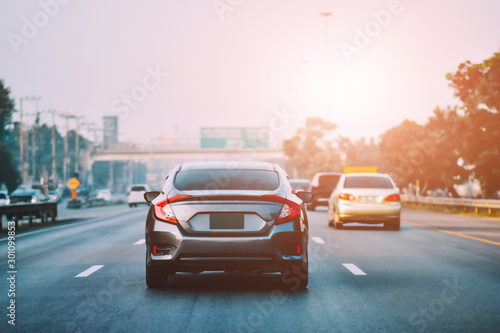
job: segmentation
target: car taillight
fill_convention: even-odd
[[[171,207],[168,203],[168,201],[164,201],[155,205],[154,204],[154,209],[156,217],[161,220],[172,223],[177,224],[178,222]]]
[[[283,206],[279,215],[275,223],[276,224],[280,224],[288,222],[296,218],[300,213],[300,208],[299,204],[285,198],[275,195],[264,195],[263,197],[267,198],[273,201],[283,203]]]
[[[170,204],[170,203],[183,199],[190,197],[189,195],[181,195],[177,194],[179,195],[174,195],[161,202],[154,205],[154,209],[156,217],[161,220],[171,223],[175,224],[179,223],[174,213]]]
[[[191,195],[175,194],[173,195],[168,197],[167,202],[168,200],[168,204],[169,203],[183,199],[191,197],[189,196]]]
[[[340,199],[348,201],[354,201],[356,199],[353,195],[346,193],[341,193],[339,196]]]
[[[279,224],[288,222],[296,218],[300,213],[300,209],[299,205],[293,202],[287,200],[284,204],[282,208],[279,216],[277,220],[276,219],[276,224]]]
[[[400,200],[400,195],[398,194],[392,194],[388,196],[385,199],[385,201],[392,202],[399,202]]]

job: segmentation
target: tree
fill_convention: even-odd
[[[292,164],[298,172],[300,177],[312,178],[313,175],[318,172],[337,171],[341,170],[341,159],[337,149],[334,148],[332,135],[337,126],[333,123],[317,117],[315,118],[308,118],[304,127],[298,129],[296,135],[290,139],[284,141],[284,151],[285,155],[289,156]]]
[[[462,121],[456,109],[445,109],[435,108],[433,117],[431,117],[426,125],[420,125],[412,121],[406,120],[398,126],[387,131],[381,136],[380,149],[380,161],[381,169],[392,174],[396,182],[403,187],[418,180],[421,184],[420,189],[423,195],[430,189],[446,188],[457,196],[453,186],[456,180],[464,176],[465,170],[457,163],[460,157],[456,147],[462,125]]]
[[[13,191],[19,182],[19,174],[15,167],[15,160],[12,155],[6,142],[6,138],[9,134],[12,121],[12,113],[15,112],[14,106],[14,102],[10,97],[10,90],[4,86],[3,80],[0,80],[0,184],[5,183],[9,191]]]
[[[349,138],[344,137],[340,137],[338,141],[339,141],[339,149],[344,153],[345,157],[345,165],[350,166],[377,166],[378,150],[378,145],[371,138],[368,144],[365,138],[358,139],[354,144]]]
[[[491,197],[495,191],[500,188],[500,72],[500,53],[495,53],[492,57],[478,64],[473,64],[469,61],[460,64],[457,72],[447,74],[447,78],[450,82],[450,86],[455,90],[455,95],[464,103],[461,107],[464,113],[463,138],[459,151],[466,163],[473,165],[476,177],[480,180],[487,196]]]

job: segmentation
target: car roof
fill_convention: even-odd
[[[33,190],[17,190],[10,194],[12,195],[10,196],[21,195],[33,194],[37,192],[41,192],[42,191],[35,189],[31,189]]]
[[[360,176],[367,177],[391,177],[387,174],[381,173],[351,173],[349,174],[345,174],[346,177],[356,177]]]
[[[271,171],[277,171],[274,165],[270,163],[266,162],[259,162],[237,161],[218,161],[216,162],[190,162],[182,164],[181,165],[179,170],[185,171],[188,170],[216,169],[236,170],[239,169],[264,170]]]
[[[340,176],[344,174],[343,173],[335,172],[319,172],[321,173],[316,173],[315,176],[331,175],[336,175]]]

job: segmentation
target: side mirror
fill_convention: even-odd
[[[159,191],[150,191],[152,192],[148,192],[144,193],[144,198],[147,203],[151,203],[160,193]]]
[[[313,200],[314,196],[314,194],[310,192],[302,191],[300,191],[294,194],[301,199],[304,203],[309,203]]]

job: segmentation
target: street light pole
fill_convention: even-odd
[[[326,105],[326,116],[327,120],[331,120],[330,117],[330,92],[331,94],[330,78],[329,49],[328,44],[329,46],[328,40],[329,42],[328,31],[328,17],[333,13],[329,12],[322,12],[319,14],[326,18],[325,19],[325,50],[326,76],[327,80]]]

